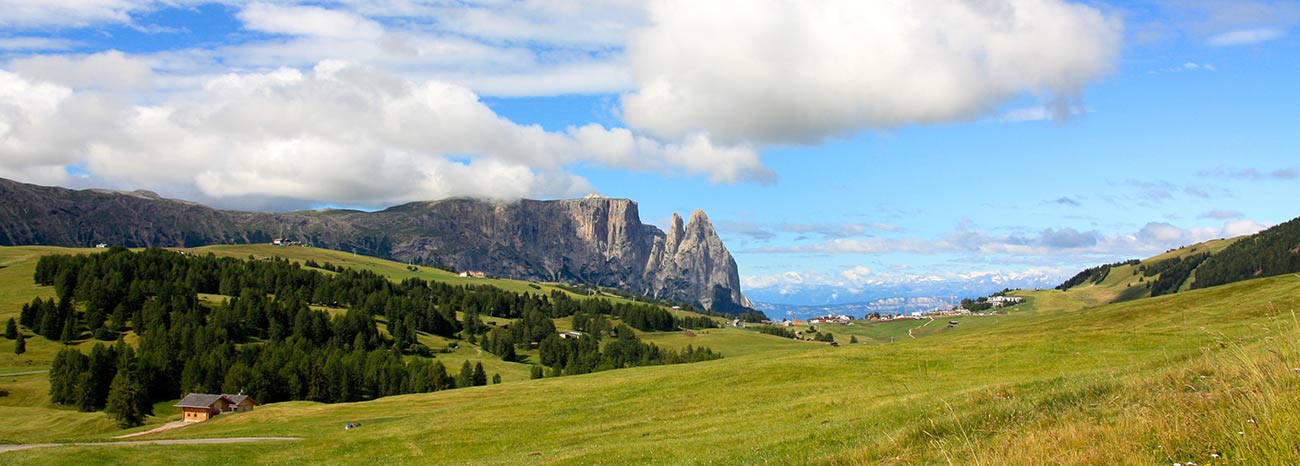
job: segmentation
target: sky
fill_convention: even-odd
[[[1087,266],[1150,255],[1193,242],[1251,233],[1300,215],[1292,200],[1300,198],[1300,1],[826,0],[615,1],[397,0],[366,1],[0,0],[0,177],[44,185],[150,190],[223,208],[272,211],[334,207],[376,209],[411,201],[463,196],[497,199],[580,197],[592,193],[638,201],[643,221],[664,226],[673,213],[704,209],[735,257],[746,294],[759,302],[806,304],[941,294],[939,284],[1051,286]]]

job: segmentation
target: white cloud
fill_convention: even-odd
[[[1225,223],[1222,227],[1207,227],[1185,228],[1162,222],[1150,222],[1134,233],[1104,233],[1096,231],[1078,231],[1071,228],[1043,230],[1034,234],[1017,234],[997,235],[978,230],[966,222],[938,238],[835,238],[810,244],[764,247],[741,251],[740,253],[795,254],[856,254],[869,255],[900,254],[962,254],[988,261],[993,257],[1014,257],[1041,264],[1055,264],[1064,257],[1099,256],[1145,257],[1175,247],[1216,239],[1254,233],[1266,227],[1248,218]]]
[[[776,288],[781,294],[791,294],[804,289],[830,287],[853,294],[858,294],[871,289],[886,289],[902,285],[910,289],[919,288],[923,283],[933,290],[935,284],[948,283],[967,283],[981,281],[992,283],[1043,282],[1053,282],[1076,271],[1075,270],[1055,267],[1033,267],[1022,270],[982,270],[959,272],[939,272],[927,274],[889,273],[860,273],[867,267],[859,266],[849,266],[837,274],[813,271],[790,271],[767,275],[744,275],[740,276],[742,286],[751,291]]]
[[[344,11],[332,10],[316,6],[286,6],[264,3],[253,3],[245,7],[236,15],[244,24],[247,29],[266,33],[351,39],[375,39],[383,33],[383,28],[377,23],[364,17]]]
[[[79,89],[136,90],[148,90],[153,84],[154,75],[150,65],[139,59],[128,57],[119,51],[112,50],[85,56],[41,55],[15,60],[8,64],[10,68],[25,78],[53,83]]]
[[[765,173],[753,149],[717,145],[701,137],[682,143],[665,143],[621,129],[607,129],[594,124],[553,133],[534,125],[518,125],[493,113],[470,89],[441,82],[408,79],[353,64],[326,61],[305,72],[287,68],[260,73],[232,73],[212,78],[198,91],[177,94],[156,104],[142,105],[102,91],[79,91],[0,70],[0,171],[24,180],[45,181],[63,167],[77,164],[99,178],[137,186],[190,186],[208,197],[253,196],[302,199],[320,202],[372,206],[460,195],[495,198],[575,196],[594,190],[586,181],[564,170],[575,163],[706,176],[715,181],[730,182]]]
[[[1210,45],[1219,47],[1228,46],[1252,45],[1270,41],[1283,37],[1286,31],[1274,28],[1257,28],[1255,29],[1235,30],[1217,34],[1209,38],[1207,42]]]
[[[653,3],[650,26],[637,32],[629,47],[638,89],[622,97],[627,123],[655,134],[676,137],[705,131],[719,140],[764,143],[814,143],[828,137],[867,129],[972,118],[994,110],[1001,102],[1024,93],[1047,94],[1067,107],[1078,98],[1086,84],[1109,72],[1119,51],[1121,23],[1089,7],[1057,0],[937,1],[850,1],[740,0],[708,2],[668,0]]]
[[[859,282],[864,280],[868,277],[872,276],[872,270],[866,267],[858,265],[845,270],[840,273],[841,277],[850,282]]]
[[[37,28],[44,27],[79,27],[104,23],[125,23],[130,21],[130,16],[132,12],[148,9],[156,2],[148,0],[0,0],[0,26]]]
[[[65,50],[71,48],[78,43],[74,41],[65,39],[42,37],[5,37],[0,39],[0,50],[11,51],[46,51]]]

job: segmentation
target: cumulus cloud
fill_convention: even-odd
[[[191,186],[208,197],[262,196],[368,206],[460,195],[495,198],[572,196],[593,190],[586,181],[565,171],[574,163],[705,176],[715,181],[731,182],[766,173],[752,148],[718,145],[702,137],[679,143],[664,143],[620,128],[608,129],[595,124],[551,132],[534,125],[519,125],[497,115],[467,88],[436,81],[412,80],[344,62],[322,62],[307,72],[286,68],[260,73],[231,73],[208,80],[200,91],[178,95],[156,104],[140,105],[103,91],[82,91],[0,70],[0,173],[25,180],[58,183],[64,166],[78,166],[100,178],[141,186],[170,185]]]
[[[651,26],[637,31],[628,49],[638,89],[622,97],[626,122],[657,135],[675,137],[705,132],[722,141],[749,141],[759,143],[810,143],[859,130],[972,118],[990,112],[1006,100],[1025,93],[1044,95],[1065,110],[1076,104],[1085,86],[1108,72],[1116,59],[1122,35],[1119,22],[1090,7],[1056,0],[940,1],[918,2],[888,1],[867,2],[851,1],[740,0],[709,2],[666,0],[651,5]]]
[[[149,64],[142,60],[129,57],[119,51],[111,50],[80,57],[63,55],[41,55],[14,60],[9,65],[12,70],[26,78],[43,81],[80,89],[135,90],[148,90],[153,84],[154,74]]]
[[[383,30],[379,24],[367,18],[344,11],[332,10],[316,6],[280,5],[264,3],[252,3],[241,10],[237,16],[249,30],[277,34],[341,38],[354,38],[373,39],[382,34]]]
[[[129,22],[131,13],[149,8],[156,2],[147,0],[0,0],[0,26],[36,28],[56,26],[69,27],[82,27],[95,24]]]

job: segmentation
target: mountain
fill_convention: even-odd
[[[732,313],[753,305],[741,292],[736,263],[703,211],[696,210],[685,224],[675,213],[668,233],[640,221],[637,204],[632,200],[591,197],[573,200],[497,202],[461,198],[404,204],[379,211],[333,210],[269,213],[218,210],[195,203],[163,198],[149,191],[76,190],[38,186],[0,179],[0,245],[33,245],[87,246],[102,243],[132,247],[190,247],[213,244],[264,243],[280,237],[314,246],[420,264],[451,266],[458,270],[482,271],[493,276],[538,281],[560,281],[619,288],[653,297],[696,303],[709,309]]]
[[[802,318],[823,315],[829,312],[857,315],[873,312],[890,313],[906,313],[956,305],[963,298],[976,298],[1009,288],[1014,289],[1052,288],[1060,278],[1052,274],[1022,273],[988,273],[946,277],[918,277],[906,280],[873,282],[853,286],[818,284],[783,284],[762,288],[748,286],[746,295],[756,302],[756,307],[770,316],[778,318],[789,316]]]

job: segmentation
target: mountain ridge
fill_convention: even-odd
[[[619,288],[648,296],[694,303],[713,310],[731,313],[753,305],[741,292],[737,265],[702,210],[697,210],[685,225],[677,214],[667,234],[655,226],[641,223],[636,201],[592,196],[584,199],[495,201],[460,198],[409,202],[378,211],[330,210],[270,213],[221,210],[188,201],[168,199],[139,191],[79,190],[33,185],[0,178],[0,196],[8,201],[0,206],[0,245],[34,245],[86,246],[103,243],[133,247],[189,247],[216,244],[265,243],[280,237],[316,246],[418,264],[451,266],[458,270],[482,271],[493,276],[539,281],[564,281]]]

